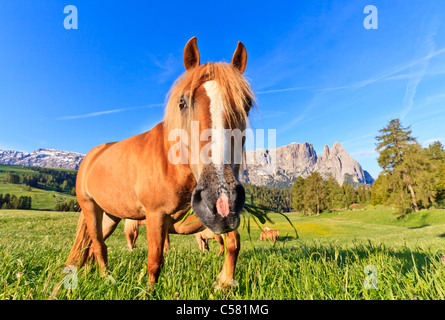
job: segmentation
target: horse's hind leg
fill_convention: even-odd
[[[91,247],[93,253],[97,261],[102,272],[102,276],[106,274],[107,262],[107,246],[105,245],[102,226],[103,220],[103,211],[94,201],[90,200],[85,200],[79,205],[81,205],[88,231],[92,242]]]
[[[102,225],[103,235],[104,241],[113,233],[119,223],[121,219],[111,215],[105,212],[105,214],[103,216],[103,220]]]
[[[135,245],[136,239],[138,238],[139,228],[139,221],[130,219],[125,219],[124,233],[126,238],[127,244],[129,250],[132,251]]]
[[[163,249],[164,253],[169,251],[170,249],[170,240],[168,230],[166,230],[166,234],[164,243],[164,247]]]

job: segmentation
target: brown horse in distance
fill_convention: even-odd
[[[82,210],[78,222],[75,240],[66,264],[83,266],[93,255],[105,276],[108,261],[107,248],[105,241],[112,233],[121,219],[147,220],[148,263],[149,283],[157,282],[163,263],[163,247],[169,233],[188,234],[199,232],[207,228],[216,234],[224,234],[227,250],[222,270],[218,276],[218,285],[228,285],[233,278],[240,247],[240,237],[237,229],[240,223],[240,213],[244,205],[245,197],[244,189],[238,180],[240,165],[231,158],[229,163],[221,160],[221,146],[227,146],[222,139],[223,135],[216,134],[201,138],[208,128],[218,131],[239,129],[243,133],[248,123],[248,113],[253,104],[254,96],[249,84],[243,76],[247,61],[247,51],[240,41],[230,63],[200,63],[200,56],[195,37],[188,41],[184,50],[185,73],[174,83],[169,93],[166,105],[164,120],[149,131],[118,142],[102,144],[92,149],[84,158],[78,171],[76,185],[77,199]],[[190,221],[199,220],[195,223],[180,223],[191,206],[196,216],[189,217]],[[193,139],[193,130],[198,130],[199,141]],[[198,155],[208,155],[203,159],[195,156],[194,149],[198,151]],[[232,142],[227,147],[234,149],[236,145]],[[173,135],[179,131],[181,135]]]
[[[266,227],[260,236],[260,240],[265,240],[263,241],[270,240],[274,242],[278,239],[279,239],[279,234],[278,230],[273,230],[267,227]]]

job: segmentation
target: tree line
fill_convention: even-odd
[[[73,171],[60,170],[51,168],[31,167],[29,168],[37,173],[17,173],[12,171],[5,173],[5,181],[14,184],[23,184],[31,187],[38,188],[42,188],[51,189],[55,190],[59,192],[66,192],[72,195],[75,195],[75,185],[77,172]]]
[[[64,201],[66,202],[56,204],[55,209],[55,211],[63,211],[68,212],[66,211],[76,212],[80,212],[81,210],[77,200],[70,200],[68,201]]]
[[[281,212],[290,212],[292,208],[292,197],[291,190],[289,189],[271,188],[263,186],[259,186],[250,184],[243,184],[246,192],[246,202],[250,202],[249,197],[252,197],[254,201],[258,204],[269,207],[270,209],[275,210]]]
[[[291,188],[292,196],[292,210],[307,214],[318,214],[323,211],[328,210],[337,210],[345,208],[357,203],[364,205],[370,202],[371,198],[371,187],[366,185],[360,185],[356,188],[349,184],[340,185],[331,172],[325,181],[319,172],[314,172],[306,178],[299,176]]]
[[[1,194],[0,195],[0,209],[31,209],[32,201],[32,197],[30,196],[23,196],[17,197],[16,195],[7,193],[5,195]]]

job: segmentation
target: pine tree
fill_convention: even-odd
[[[292,206],[293,210],[298,211],[296,212],[304,211],[305,207],[304,197],[305,193],[305,179],[300,176],[296,179],[296,180],[292,187]]]
[[[387,173],[382,172],[374,182],[371,189],[371,204],[374,205],[384,204],[387,203],[389,198],[390,198],[391,192],[391,188],[389,178],[390,180],[389,174]]]
[[[348,184],[343,184],[342,187],[344,197],[343,200],[344,201],[343,204],[344,207],[348,207],[352,204],[356,202],[357,202],[357,195],[355,190],[353,186]]]
[[[445,199],[445,154],[444,145],[438,141],[433,142],[435,143],[430,144],[426,150],[426,153],[431,162],[431,168],[433,172],[434,187],[435,193],[435,200],[438,201]]]
[[[326,199],[326,203],[329,209],[333,210],[336,206],[340,204],[341,200],[341,195],[342,191],[341,187],[332,173],[329,173],[328,179],[325,182]]]
[[[304,201],[306,206],[311,212],[315,212],[318,215],[326,206],[326,192],[324,186],[323,179],[319,173],[314,171],[311,175],[306,178],[305,184],[305,188],[306,192],[304,197]]]
[[[406,168],[406,176],[410,179],[407,181],[412,183],[412,187],[415,192],[417,200],[422,206],[427,207],[435,202],[434,200],[436,192],[435,189],[435,182],[434,177],[433,164],[427,153],[427,149],[421,148],[420,144],[414,144],[407,147],[405,154],[404,162],[401,168]]]
[[[417,144],[416,139],[412,137],[410,127],[403,127],[401,124],[399,119],[394,119],[389,122],[387,126],[379,131],[381,135],[375,137],[378,142],[376,150],[379,152],[378,162],[385,172],[389,173],[392,179],[396,179],[391,184],[397,189],[395,190],[399,195],[401,209],[404,210],[405,202],[405,188],[407,189],[411,197],[411,203],[415,211],[418,212],[419,210],[415,191],[413,187],[413,177],[409,167],[405,162],[405,154],[411,145]]]

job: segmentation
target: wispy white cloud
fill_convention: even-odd
[[[360,140],[375,136],[375,133],[372,133],[368,134],[360,136],[345,140],[341,142],[339,142],[343,145],[347,144],[351,142]]]
[[[56,118],[56,120],[72,120],[88,118],[101,116],[111,114],[118,113],[126,111],[134,110],[138,109],[151,108],[163,106],[164,105],[159,103],[157,104],[151,104],[146,106],[132,107],[128,108],[114,109],[96,112],[86,113],[87,114],[73,115],[69,115]]]
[[[394,68],[389,69],[362,80],[348,84],[332,87],[327,87],[323,88],[319,87],[303,86],[297,87],[281,88],[257,91],[258,94],[269,94],[302,90],[310,90],[322,92],[325,92],[350,89],[356,90],[376,83],[387,81],[393,81],[411,79],[412,81],[412,85],[409,93],[412,93],[414,88],[416,88],[422,78],[427,75],[440,75],[445,73],[445,70],[437,70],[429,71],[427,70],[430,60],[437,56],[441,55],[445,53],[445,48],[434,51],[433,42],[429,42],[430,46],[430,52],[422,57],[414,60],[406,64],[400,65]],[[414,67],[419,67],[418,70],[400,74],[401,72],[409,70]],[[431,40],[434,37],[435,33],[430,36]]]
[[[256,91],[257,94],[266,94],[273,93],[288,92],[292,91],[309,90],[314,90],[318,88],[306,86],[301,86],[303,87],[294,87],[279,89],[268,90],[264,90]]]
[[[404,119],[414,106],[414,98],[416,94],[418,85],[419,85],[428,69],[430,60],[434,57],[435,49],[435,44],[434,39],[436,35],[438,27],[438,23],[434,21],[429,25],[430,29],[428,33],[426,38],[419,47],[420,47],[423,51],[425,47],[428,52],[429,53],[425,56],[429,58],[424,59],[419,63],[411,67],[411,74],[408,81],[404,98],[403,103],[404,108],[401,113],[400,118],[402,120]]]
[[[163,83],[171,80],[177,77],[180,73],[186,71],[180,61],[183,61],[171,53],[163,57],[158,57],[152,54],[149,54],[149,57],[153,65],[159,69],[155,74],[156,81],[159,83]]]
[[[427,140],[423,142],[422,141],[422,146],[424,147],[430,145],[432,143],[433,143],[437,141],[441,142],[445,140],[444,138],[434,138],[432,139]]]
[[[312,110],[318,105],[320,104],[323,99],[325,95],[324,93],[318,93],[314,95],[309,103],[305,105],[303,110],[302,111],[298,113],[298,115],[285,124],[284,124],[278,129],[277,133],[280,134],[292,128],[296,125],[300,123],[304,120],[310,115]]]
[[[371,155],[373,156],[377,154],[377,151],[375,150],[363,150],[365,151],[361,151],[351,152],[351,155],[354,156],[360,157],[367,156],[371,156]]]
[[[118,113],[126,110],[124,109],[112,109],[114,110],[109,110],[84,114],[78,115],[73,115],[63,116],[56,119],[57,120],[70,120],[87,118],[100,116],[109,114]]]

